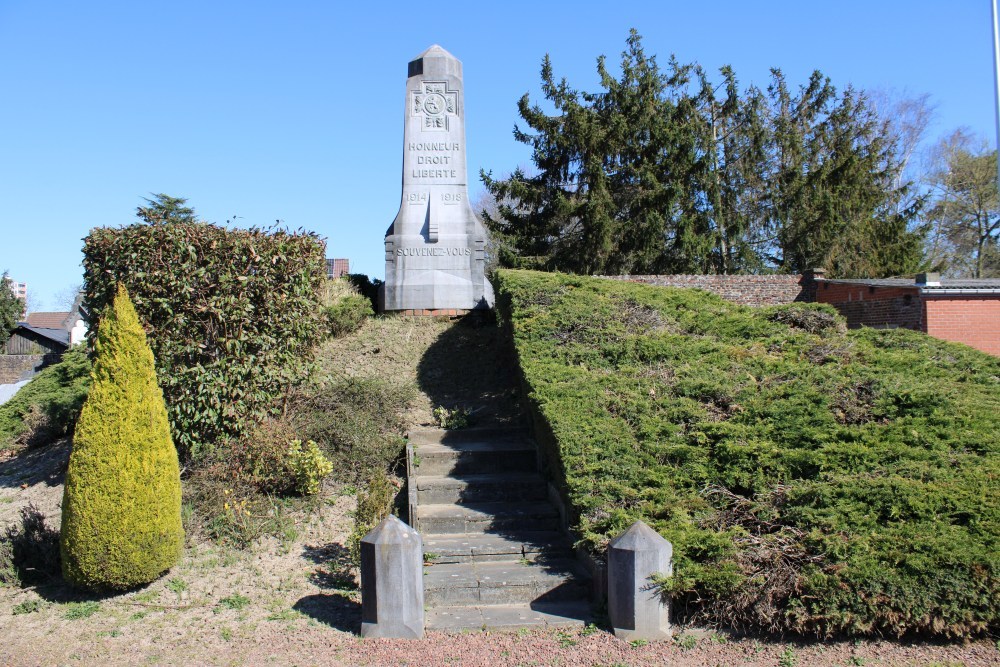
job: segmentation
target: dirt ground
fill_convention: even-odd
[[[681,629],[673,641],[656,644],[628,643],[599,628],[565,631],[476,632],[453,635],[432,632],[422,640],[360,640],[360,600],[354,573],[346,565],[345,541],[350,531],[354,498],[329,485],[317,513],[299,518],[293,538],[265,540],[247,551],[237,551],[196,539],[188,545],[181,563],[161,579],[140,590],[107,597],[80,597],[59,580],[27,589],[0,588],[0,665],[410,665],[487,665],[684,666],[745,665],[785,667],[835,665],[975,666],[1000,665],[1000,648],[993,639],[968,643],[830,642],[773,642]],[[485,327],[461,329],[443,321],[400,319],[371,321],[361,334],[345,340],[326,360],[341,373],[366,374],[376,367],[403,382],[416,382],[422,393],[410,416],[415,424],[429,421],[431,407],[474,396],[498,406],[478,413],[484,421],[506,420],[517,395],[510,387],[512,370],[496,356],[492,341],[497,331]],[[64,442],[0,461],[0,527],[17,522],[20,508],[32,502],[46,517],[49,526],[58,527],[63,478],[70,445]],[[454,374],[472,366],[489,368],[489,380],[474,385]]]

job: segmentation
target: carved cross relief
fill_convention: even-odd
[[[423,116],[422,129],[432,131],[447,131],[449,127],[449,117],[457,116],[458,98],[458,92],[447,89],[447,82],[441,82],[421,81],[421,90],[413,92],[411,108],[414,116]]]

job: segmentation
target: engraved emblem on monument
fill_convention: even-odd
[[[447,82],[437,82],[423,81],[421,90],[414,92],[412,108],[414,115],[423,115],[423,129],[428,130],[449,130],[449,116],[457,115],[458,101],[458,92],[448,90]]]
[[[469,204],[465,144],[465,121],[461,62],[436,44],[409,63],[404,105],[402,196],[398,213],[385,235],[385,280],[380,296],[381,310],[421,313],[444,311],[461,311],[493,307],[493,290],[485,275],[486,232]]]

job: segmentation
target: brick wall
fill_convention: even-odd
[[[815,300],[816,284],[810,273],[805,275],[643,275],[599,276],[608,279],[642,283],[660,286],[703,289],[731,301],[745,305],[757,306],[786,304],[794,302],[810,302]]]
[[[0,355],[0,384],[11,384],[29,378],[47,365],[58,361],[60,355]]]
[[[927,295],[924,300],[926,311],[927,333],[942,339],[966,344],[993,355],[1000,356],[1000,295]]]
[[[821,303],[830,303],[846,318],[849,327],[854,328],[865,326],[879,328],[898,327],[916,330],[923,330],[923,315],[922,302],[917,287],[879,287],[860,284],[832,283],[823,281],[817,286],[816,300]]]

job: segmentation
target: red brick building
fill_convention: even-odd
[[[327,275],[329,279],[335,279],[347,276],[350,272],[349,259],[343,258],[335,258],[337,259],[326,258]]]
[[[851,279],[825,280],[817,271],[816,302],[832,304],[846,319],[849,327],[906,328],[922,331],[938,338],[966,344],[993,355],[1000,356],[1000,279],[942,279],[936,274],[919,274],[916,279]]]

